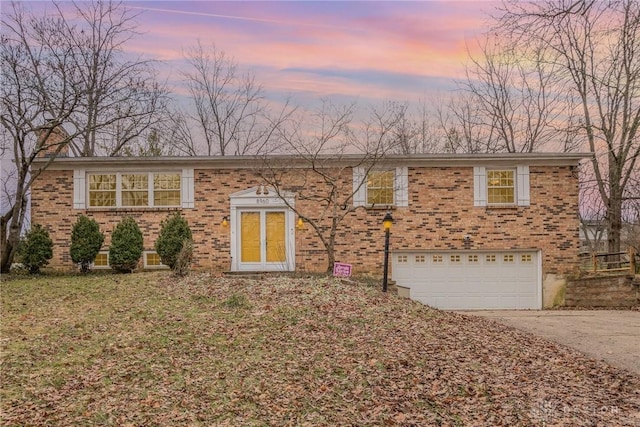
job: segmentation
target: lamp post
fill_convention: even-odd
[[[390,212],[388,210],[383,219],[383,225],[385,232],[384,262],[383,279],[383,292],[387,292],[388,280],[388,266],[389,248],[389,244],[390,230],[393,222],[393,218]]]

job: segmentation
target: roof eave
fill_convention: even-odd
[[[164,156],[158,157],[60,157],[53,160],[47,168],[53,170],[119,168],[127,169],[139,168],[141,164],[154,168],[183,168],[210,169],[259,168],[269,165],[273,167],[305,167],[309,161],[295,155],[275,155],[271,156],[205,156],[189,157],[185,156],[173,157]],[[593,153],[498,153],[496,154],[429,154],[407,155],[389,155],[376,160],[381,164],[390,164],[414,167],[446,167],[457,166],[526,164],[531,166],[554,165],[576,165],[582,160],[593,157]],[[337,157],[329,155],[315,157],[320,162],[330,162],[336,166],[354,166],[367,161],[366,156],[349,154]],[[38,158],[33,161],[33,167],[42,167],[52,159],[46,158]]]

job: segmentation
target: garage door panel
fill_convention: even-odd
[[[480,310],[487,309],[531,309],[532,298],[523,298],[520,296],[513,296],[505,295],[499,296],[475,295],[470,295],[422,296],[422,297],[411,294],[411,298],[430,306],[448,310],[455,310],[476,309]]]
[[[399,285],[410,288],[410,297],[434,307],[446,309],[538,309],[541,305],[540,280],[538,270],[538,252],[505,251],[479,252],[449,252],[435,253],[431,252],[403,254],[402,258],[403,262],[398,263],[394,253],[392,272],[392,277]]]

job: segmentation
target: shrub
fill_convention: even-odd
[[[118,272],[130,272],[135,269],[143,253],[143,235],[135,220],[131,217],[125,217],[116,227],[111,236],[111,244],[109,250],[109,263],[112,269]]]
[[[18,249],[20,258],[23,265],[28,269],[31,274],[35,274],[39,273],[41,267],[46,266],[53,255],[53,243],[49,235],[48,231],[39,224],[33,224],[31,229],[25,236],[21,242]]]
[[[173,270],[176,275],[181,277],[186,275],[188,271],[189,266],[192,260],[193,252],[193,241],[189,239],[184,241],[181,249],[177,257],[175,265]]]
[[[168,266],[175,272],[179,255],[184,246],[186,241],[191,241],[192,237],[191,231],[185,218],[179,213],[171,214],[162,222],[158,238],[155,243],[155,249],[159,256],[163,264]],[[189,263],[191,257],[189,256]]]
[[[99,252],[103,244],[105,236],[100,231],[98,223],[84,215],[80,215],[74,225],[72,230],[70,251],[70,255],[73,262],[79,264],[82,272],[88,272],[93,261]]]

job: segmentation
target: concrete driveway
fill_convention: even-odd
[[[602,310],[570,310],[516,311],[505,310],[503,311],[464,311],[463,314],[491,318],[498,322],[520,329],[573,348],[593,358],[606,361],[610,365],[628,370],[640,376],[640,311]]]

